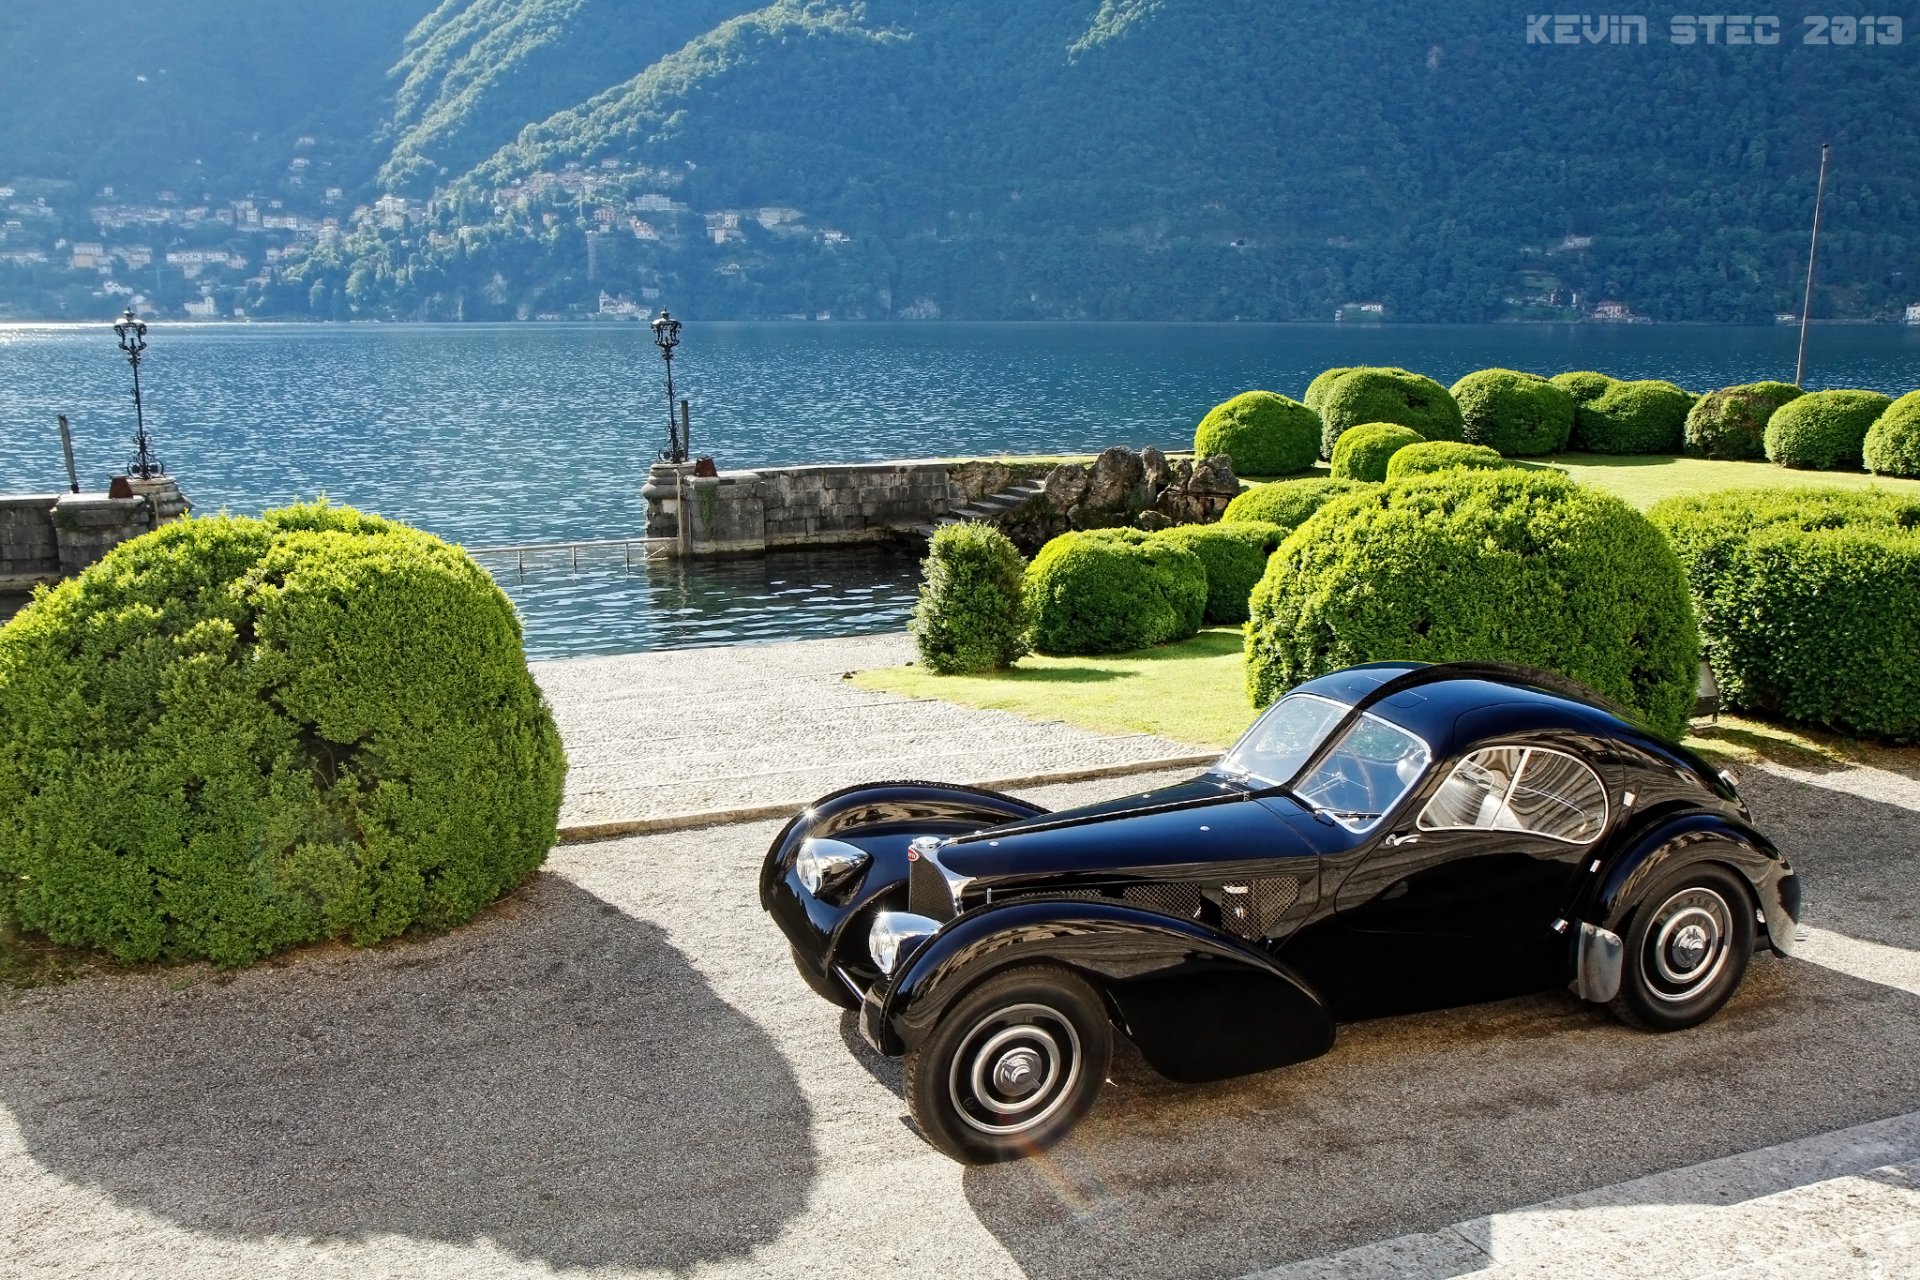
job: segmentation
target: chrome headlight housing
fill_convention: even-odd
[[[869,954],[882,975],[890,976],[898,965],[907,959],[940,929],[940,923],[925,916],[896,911],[878,913],[869,934]]]
[[[795,862],[795,869],[802,884],[808,892],[817,896],[837,890],[848,884],[870,861],[869,853],[859,848],[841,841],[823,838],[808,838],[802,843]]]

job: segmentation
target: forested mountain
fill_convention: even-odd
[[[328,32],[287,56],[287,5],[178,0],[168,11],[204,19],[168,75],[191,74],[211,113],[176,134],[228,138],[235,156],[204,160],[241,187],[255,178],[234,120],[239,100],[258,93],[261,139],[328,126],[360,134],[330,153],[346,207],[233,297],[255,312],[469,319],[560,314],[659,300],[696,316],[1325,319],[1344,304],[1376,303],[1387,320],[1567,318],[1597,309],[1666,319],[1759,320],[1796,309],[1821,141],[1834,143],[1817,315],[1889,318],[1920,296],[1920,81],[1899,20],[1807,22],[1810,5],[1783,6],[1773,27],[1698,26],[1683,44],[1664,13],[1635,28],[1604,17],[1545,25],[1511,0],[1014,0],[636,4],[625,0],[445,0],[427,14],[390,0],[339,4],[309,19]],[[10,118],[0,133],[0,174],[154,183],[115,132],[72,133],[76,144],[34,155],[29,125]],[[244,46],[331,68],[324,93],[304,71],[271,86],[232,71]],[[36,0],[0,18],[0,75],[49,39],[29,15],[53,11]]]

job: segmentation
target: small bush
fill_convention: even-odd
[[[938,675],[1007,669],[1026,653],[1023,591],[1026,562],[1009,538],[989,524],[969,522],[940,528],[931,538],[917,604],[909,627],[924,666]]]
[[[1608,375],[1590,371],[1572,371],[1553,376],[1549,382],[1568,392],[1577,405],[1586,403],[1599,397],[1618,381]]]
[[[1414,428],[1424,439],[1459,440],[1463,437],[1460,410],[1446,389],[1429,378],[1398,368],[1358,368],[1334,380],[1324,395],[1321,411],[1323,421],[1322,456],[1330,460],[1340,435],[1350,428],[1364,424],[1384,422]]]
[[[1576,405],[1573,445],[1576,449],[1605,454],[1667,454],[1680,452],[1687,417],[1695,402],[1695,396],[1669,381],[1647,380],[1613,383],[1596,398]]]
[[[1042,654],[1067,655],[1125,652],[1188,637],[1200,628],[1209,594],[1206,566],[1193,551],[1132,528],[1063,533],[1045,544],[1026,571],[1025,592],[1032,648]]]
[[[1798,386],[1779,382],[1762,382],[1720,389],[1699,398],[1688,415],[1684,427],[1684,448],[1687,455],[1724,460],[1749,460],[1763,458],[1765,427],[1776,410],[1804,394]]]
[[[1424,442],[1425,438],[1412,428],[1389,423],[1370,423],[1356,426],[1344,432],[1336,443],[1332,454],[1331,473],[1336,478],[1375,483],[1384,481],[1390,459],[1400,449]]]
[[[1222,522],[1264,522],[1291,531],[1334,497],[1358,490],[1362,485],[1350,480],[1316,477],[1256,485],[1248,488],[1233,499],[1223,513]]]
[[[1180,546],[1196,555],[1204,566],[1207,584],[1204,622],[1210,625],[1236,625],[1247,621],[1249,596],[1265,570],[1267,560],[1289,531],[1276,525],[1258,522],[1224,522],[1215,524],[1178,526],[1153,535],[1156,539]]]
[[[1893,401],[1869,430],[1863,444],[1863,460],[1866,468],[1876,474],[1912,477],[1920,476],[1920,391],[1913,391]]]
[[[1512,468],[1493,471],[1454,471],[1373,487],[1330,503],[1291,534],[1272,558],[1250,601],[1245,674],[1251,700],[1261,706],[1302,680],[1351,664],[1384,659],[1508,661],[1558,671],[1633,709],[1654,730],[1674,737],[1683,731],[1694,698],[1699,645],[1683,575],[1671,548],[1647,518],[1620,500],[1551,472]]]
[[[1722,491],[1667,499],[1648,514],[1666,532],[1687,574],[1715,678],[1726,705],[1853,731],[1904,739],[1920,738],[1920,608],[1920,499],[1878,492],[1755,489]]]
[[[1362,367],[1358,366],[1329,368],[1315,377],[1308,385],[1301,398],[1303,404],[1318,414],[1323,412],[1325,398],[1334,383],[1341,377]]]
[[[298,943],[337,938],[361,944],[460,923],[539,868],[554,841],[566,761],[553,719],[527,669],[516,612],[497,586],[464,552],[422,532],[344,509],[308,505],[253,518],[185,519],[122,545],[79,576],[40,594],[0,633],[0,917],[62,943],[103,948],[122,961],[203,958],[231,967]]]
[[[1394,452],[1388,464],[1385,479],[1391,481],[1458,468],[1477,470],[1492,470],[1515,467],[1495,449],[1482,445],[1438,441],[1413,444]]]
[[[1765,456],[1778,465],[1798,469],[1831,470],[1859,470],[1862,465],[1864,440],[1870,428],[1892,402],[1888,396],[1865,390],[1837,390],[1809,393],[1782,406],[1769,418],[1764,435]]]
[[[1300,403],[1268,391],[1249,391],[1231,398],[1209,411],[1197,426],[1194,449],[1196,459],[1227,454],[1237,475],[1276,476],[1289,475],[1309,468],[1317,457],[1321,428],[1318,415]]]
[[[1464,441],[1487,446],[1507,456],[1530,456],[1558,452],[1565,447],[1573,427],[1574,399],[1567,390],[1533,374],[1504,369],[1486,369],[1464,376],[1450,390],[1462,413]]]

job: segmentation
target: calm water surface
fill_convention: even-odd
[[[320,493],[474,546],[626,536],[642,531],[641,477],[665,436],[661,363],[641,323],[489,326],[157,325],[152,328],[142,371],[150,427],[162,457],[201,511],[251,512]],[[1116,443],[1184,447],[1204,410],[1237,391],[1260,386],[1296,396],[1322,368],[1359,363],[1398,364],[1446,381],[1495,364],[1543,373],[1590,367],[1622,377],[1666,377],[1696,390],[1793,374],[1794,329],[1621,326],[882,325],[689,323],[675,362],[676,384],[693,402],[694,447],[727,467],[1007,452],[1089,451]],[[892,629],[905,616],[915,575],[910,557],[866,551],[776,555],[759,562],[627,570],[617,563],[495,572],[527,617],[530,652],[544,656]],[[69,415],[84,485],[95,489],[124,464],[133,425],[126,368],[106,325],[0,327],[0,493],[65,488],[53,415]],[[1865,386],[1896,395],[1920,385],[1920,329],[1832,327],[1811,334],[1808,387]]]

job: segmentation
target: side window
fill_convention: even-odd
[[[1462,760],[1430,801],[1417,822],[1422,829],[1520,829],[1578,845],[1597,839],[1607,820],[1607,801],[1604,787],[1591,768],[1572,756],[1540,748],[1498,747],[1477,751]]]

